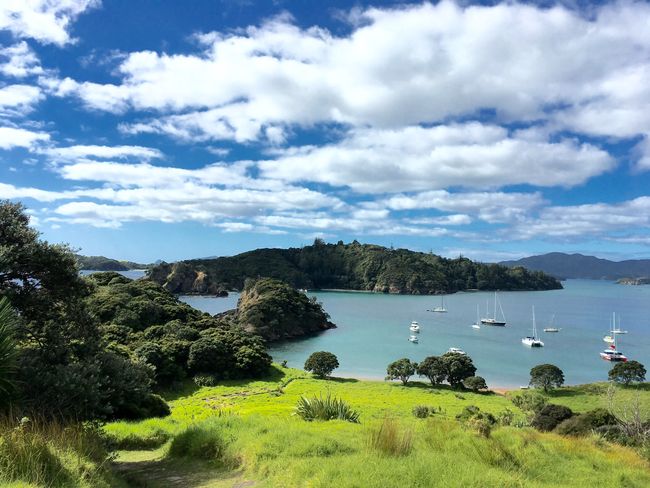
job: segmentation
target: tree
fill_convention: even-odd
[[[479,390],[483,390],[488,388],[486,382],[484,378],[479,376],[472,376],[467,378],[463,381],[463,385],[467,388],[477,393]]]
[[[462,383],[465,379],[475,375],[476,369],[470,357],[464,354],[454,353],[446,353],[441,357],[447,373],[447,380],[451,386],[456,387]]]
[[[18,352],[15,337],[17,320],[14,312],[7,298],[3,296],[0,300],[0,398],[9,398],[15,389],[15,383],[13,380],[17,366],[17,356]],[[0,401],[0,406],[5,402]]]
[[[438,385],[445,381],[447,377],[447,372],[444,363],[440,357],[436,356],[429,356],[417,365],[417,374],[428,378],[432,385]]]
[[[562,386],[564,382],[564,375],[561,369],[554,365],[550,364],[542,364],[532,368],[530,372],[531,379],[530,380],[530,385],[536,388],[542,388],[546,392],[550,391],[553,388]]]
[[[563,405],[547,404],[535,415],[531,423],[532,426],[541,431],[551,431],[558,425],[565,420],[572,417],[573,413],[571,409]]]
[[[626,386],[633,382],[644,382],[645,380],[646,370],[643,364],[632,359],[631,361],[618,363],[608,373],[609,380],[624,384]]]
[[[337,358],[333,353],[325,351],[313,352],[305,363],[304,368],[306,371],[311,372],[318,377],[323,378],[329,377],[335,369],[339,367],[339,363]]]
[[[407,358],[402,358],[388,365],[387,370],[387,379],[391,380],[398,379],[405,385],[407,384],[411,376],[415,374],[417,364],[411,361]]]

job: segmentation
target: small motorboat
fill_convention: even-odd
[[[415,335],[411,335],[408,340],[413,343],[418,343],[419,341],[418,337]]]
[[[548,328],[544,328],[543,331],[549,333],[556,333],[560,331],[561,330],[560,328],[552,327],[546,327]]]
[[[448,350],[449,353],[453,353],[462,355],[466,355],[466,352],[459,348],[454,347],[450,347]]]
[[[410,326],[409,329],[413,332],[418,333],[420,332],[420,328],[418,323],[417,321],[413,321]]]
[[[472,327],[474,329],[480,330],[481,326],[480,328],[480,325],[476,324],[472,324],[471,328]]]

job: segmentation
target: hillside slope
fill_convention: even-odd
[[[529,270],[544,272],[557,278],[598,279],[616,280],[622,278],[650,277],[650,260],[645,259],[637,260],[614,261],[580,254],[569,254],[554,252],[548,254],[532,256],[513,261],[505,261],[498,264],[510,267],[522,266]]]
[[[230,257],[182,261],[172,264],[164,263],[151,267],[148,278],[162,285],[172,293],[214,294],[233,289],[242,290],[246,280],[251,278],[268,277],[281,280],[297,288],[358,290],[388,293],[417,294],[441,294],[473,289],[486,290],[541,290],[562,288],[556,279],[539,272],[531,272],[521,268],[508,268],[500,265],[476,263],[466,258],[447,259],[436,255],[354,242],[350,244],[327,244],[317,240],[313,245],[300,248],[278,249],[259,249]]]

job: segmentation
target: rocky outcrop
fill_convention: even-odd
[[[640,278],[622,278],[618,280],[617,279],[617,284],[630,285],[645,285],[650,284],[650,278],[642,277],[638,277]]]
[[[222,285],[212,282],[205,271],[198,270],[193,267],[187,262],[183,261],[171,264],[167,263],[162,263],[149,270],[148,278],[160,284],[167,290],[172,293],[179,294],[189,294],[212,295],[223,297],[228,295],[227,290]]]
[[[311,299],[305,294],[278,280],[265,278],[247,284],[239,300],[237,310],[234,317],[237,324],[252,333],[260,335],[269,341],[274,341],[302,337],[337,327],[329,320],[329,316],[315,299]]]

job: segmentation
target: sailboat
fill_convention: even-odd
[[[622,334],[626,334],[629,332],[626,330],[621,330],[620,327],[620,316],[619,314],[618,321],[618,327],[614,322],[614,326],[611,331],[614,335]]]
[[[446,313],[447,311],[447,310],[444,305],[444,295],[441,295],[441,305],[432,309],[431,312]]]
[[[555,313],[554,315],[553,313],[549,326],[543,329],[544,332],[551,333],[555,333],[560,331],[561,329],[554,326]]]
[[[533,323],[533,335],[522,338],[522,344],[531,347],[543,347],[544,343],[537,336],[536,326],[535,313],[534,306],[532,307]]]
[[[477,303],[477,314],[476,321],[473,325],[472,323],[472,328],[476,329],[480,329],[480,317],[479,306]]]
[[[614,344],[615,342],[615,336],[616,334],[622,332],[620,331],[620,327],[619,325],[619,330],[617,333],[616,326],[616,317],[615,312],[613,312],[612,317],[612,319],[610,325],[610,330],[608,334],[603,337],[603,341],[610,344]],[[624,332],[627,333],[627,331]]]
[[[608,349],[606,349],[600,353],[600,357],[605,360],[612,362],[627,362],[627,357],[617,350],[617,343],[616,334],[612,332],[611,336],[613,340]],[[614,330],[615,319],[615,315],[614,313],[612,324],[612,331]]]
[[[488,318],[482,318],[480,321],[482,324],[494,326],[505,326],[506,324],[505,316],[502,308],[497,296],[497,292],[495,290],[494,299],[494,314],[492,318],[486,317]],[[497,317],[497,303],[501,312],[502,319],[498,320]]]

